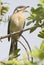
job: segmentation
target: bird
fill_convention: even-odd
[[[17,7],[16,7],[14,11],[10,17],[9,19],[8,26],[8,32],[7,30],[8,34],[19,31],[23,29],[25,25],[25,18],[24,14],[25,10],[30,6],[19,6]],[[22,33],[20,33],[18,34],[12,35],[11,40],[11,41],[10,54],[13,52],[15,52],[13,51],[17,49],[17,39],[19,39],[19,38]],[[8,37],[8,41],[10,41],[10,37]]]

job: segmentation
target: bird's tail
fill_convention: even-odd
[[[13,37],[11,40],[10,52],[9,54],[13,53],[16,49],[17,51],[17,42]]]

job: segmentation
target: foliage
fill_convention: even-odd
[[[6,6],[2,6],[2,8],[0,14],[0,15],[4,15],[6,12],[7,14],[7,12],[9,8]]]
[[[44,40],[44,28],[42,28],[38,35],[38,37],[43,38]]]
[[[9,57],[9,59],[17,58],[20,54],[18,54],[20,50],[21,49],[18,49],[14,51],[14,53],[13,51]]]
[[[0,62],[0,65],[39,65],[39,61],[40,62],[44,60],[44,40],[41,42],[40,48],[34,47],[34,49],[30,52],[29,53],[30,56],[35,59],[39,59],[38,63],[37,61],[35,62],[34,60],[34,62],[27,59],[27,58],[23,60],[23,62],[21,62],[21,61],[16,59],[16,57],[20,56],[19,55],[18,53],[20,50],[19,49],[15,51],[9,56],[9,60],[4,63],[2,62]],[[34,32],[38,27],[42,29],[39,31],[38,37],[44,39],[44,4],[44,0],[40,0],[40,3],[39,3],[37,8],[32,7],[29,14],[30,14],[30,17],[29,15],[27,19],[28,21],[27,26],[31,26],[29,25],[33,23],[33,25],[30,29],[30,33]],[[8,12],[9,8],[1,5],[3,5],[2,1],[1,3],[0,1],[0,6],[1,4],[0,9],[0,16],[3,16]],[[0,21],[2,21],[2,18],[0,18]]]
[[[22,60],[18,60],[14,58],[10,59],[4,63],[5,62],[0,62],[1,65],[39,65],[39,62],[41,62],[43,59],[44,61],[44,39],[41,43],[40,48],[35,47],[32,51],[33,52],[29,52],[29,56],[30,55],[34,58],[38,58],[40,61],[37,62],[38,61],[34,62],[30,61],[25,57],[23,60],[23,62],[20,61]]]
[[[22,63],[21,61],[15,59],[11,59],[13,60],[10,60],[5,63],[0,63],[3,65],[39,65],[35,62],[31,62],[26,60],[26,61]]]
[[[44,6],[44,0],[40,0],[40,4],[41,4],[43,8]]]
[[[31,56],[35,58],[38,58],[40,60],[44,60],[44,39],[41,43],[41,45],[39,49],[36,47],[31,51],[33,52],[30,52]]]
[[[33,7],[32,7],[30,12],[32,13],[28,13],[31,15],[27,18],[29,22],[27,24],[28,27],[31,23],[33,23],[33,27],[30,29],[30,33],[31,33],[37,29],[38,27],[43,28],[44,28],[44,9],[41,4],[38,4],[38,7],[36,9]]]
[[[9,8],[9,7],[3,5],[4,3],[0,0],[0,23],[2,20],[4,15],[8,12]],[[5,4],[6,4],[6,3],[5,2]]]

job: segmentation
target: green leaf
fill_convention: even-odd
[[[21,49],[18,49],[14,51],[14,55],[18,54],[20,50]]]
[[[40,5],[39,3],[38,6],[42,7],[41,3]]]
[[[27,20],[28,18],[28,21],[32,20],[33,24],[35,23],[35,24],[39,23],[38,24],[42,23],[42,20],[44,20],[44,14],[43,16],[44,12],[44,9],[41,5],[41,3],[37,8],[33,8],[33,6],[31,9],[30,16],[28,16]],[[30,31],[32,31],[37,28],[35,27],[34,26],[33,30]],[[30,25],[32,23],[27,23],[27,25]]]
[[[41,43],[40,48],[39,56],[38,56],[40,60],[44,60],[44,39]]]
[[[44,60],[44,51],[40,50],[38,58],[41,60]]]
[[[44,36],[40,34],[38,34],[38,38],[39,37],[44,39]]]
[[[39,50],[36,46],[32,51],[31,53],[30,51],[30,54],[32,57],[37,58],[39,55]]]
[[[31,33],[37,29],[37,26],[33,26],[30,30],[30,34]]]
[[[2,9],[3,10],[8,11],[9,9],[9,7],[7,7],[3,6]]]
[[[42,28],[42,32],[44,32],[44,28]]]
[[[44,35],[44,31],[41,31],[40,34]]]
[[[0,65],[5,65],[2,63],[0,63]]]
[[[37,62],[28,61],[26,56],[25,58],[24,56],[23,61],[24,64],[22,65],[38,65]]]
[[[1,22],[3,20],[1,19],[0,19]]]
[[[0,15],[3,15],[7,13],[9,9],[9,7],[2,6],[2,8],[0,12]]]
[[[9,59],[9,60],[15,58],[16,58],[21,55],[17,53],[21,50],[19,49],[18,49],[16,50],[10,54]]]
[[[6,61],[6,65],[12,65],[13,64],[13,60],[8,60],[10,61]]]
[[[31,21],[29,21],[26,25],[28,26],[29,25],[33,22]]]
[[[29,62],[31,61],[27,62],[25,61],[24,65],[39,65],[35,62]]]
[[[21,61],[14,59],[10,60],[9,59],[6,63],[6,65],[22,65]]]
[[[41,43],[40,49],[43,51],[44,51],[44,39]]]
[[[44,28],[41,28],[43,29],[39,32],[38,37],[43,38],[44,38]]]
[[[32,13],[36,12],[35,11],[34,7],[32,7],[31,10]]]
[[[29,62],[29,65],[39,65],[35,62]]]
[[[40,0],[40,4],[44,7],[44,0]]]

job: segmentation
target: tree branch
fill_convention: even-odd
[[[11,38],[12,36],[13,35],[18,34],[22,32],[24,32],[31,29],[32,28],[28,28],[15,32],[11,33],[4,36],[0,36],[0,40],[6,38],[10,36]]]
[[[0,40],[6,38],[10,36],[11,37],[13,37],[11,36],[19,33],[24,32],[33,28],[34,27],[29,27],[31,28],[28,28],[15,32],[8,34],[4,36],[0,36]],[[43,24],[42,24],[37,27],[40,27],[44,25],[44,21]]]

